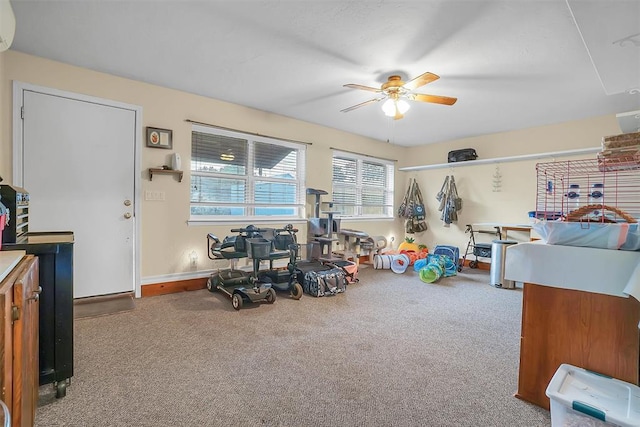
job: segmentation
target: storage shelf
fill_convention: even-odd
[[[504,157],[489,159],[483,159],[461,162],[457,162],[438,164],[404,167],[398,168],[399,171],[415,171],[445,168],[463,166],[470,166],[484,164],[490,164],[529,160],[550,158],[584,154],[600,152],[602,147],[595,147],[593,148],[588,148],[562,151],[531,154]]]
[[[183,171],[179,170],[168,169],[156,168],[149,168],[149,178],[151,182],[154,174],[159,174],[174,175],[178,177],[178,181],[181,182],[183,178]]]

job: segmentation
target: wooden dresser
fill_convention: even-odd
[[[0,255],[0,306],[2,310],[0,317],[0,377],[1,391],[0,396],[10,410],[12,426],[33,426],[38,397],[38,329],[39,297],[41,290],[38,277],[38,258],[32,255],[25,255],[25,251],[2,251]]]
[[[547,409],[551,406],[545,391],[552,377],[562,363],[586,369],[637,385],[640,378],[640,296],[640,252],[529,243],[521,243],[507,248],[505,278],[524,282],[519,372],[517,397]]]
[[[554,374],[562,363],[580,367],[637,385],[639,380],[640,338],[638,327],[640,320],[640,302],[634,298],[625,298],[575,290],[571,290],[526,283],[524,285],[519,375],[517,397],[547,409],[551,406],[546,393],[546,388]]]

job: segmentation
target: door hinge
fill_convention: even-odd
[[[24,119],[24,106],[21,106],[21,119]]]
[[[19,307],[15,305],[12,305],[11,310],[11,314],[12,322],[19,320],[20,316],[20,314]]]

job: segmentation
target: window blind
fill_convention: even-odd
[[[369,156],[360,156],[356,154],[335,151],[333,157],[333,172],[332,187],[334,207],[342,216],[375,217],[393,217],[394,167],[392,162],[380,159],[373,159]]]
[[[203,130],[199,127],[192,131],[191,186],[191,219],[216,220],[242,216],[244,221],[249,217],[261,218],[274,217],[299,218],[303,216],[302,207],[304,203],[304,162],[305,146],[263,137],[242,134],[217,129]]]

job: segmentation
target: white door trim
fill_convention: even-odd
[[[134,171],[134,256],[133,262],[135,289],[135,298],[141,297],[140,254],[140,197],[141,193],[140,189],[142,133],[142,107],[101,98],[35,85],[13,80],[13,115],[12,119],[13,129],[13,185],[22,186],[23,170],[23,130],[21,112],[23,94],[25,90],[81,101],[130,110],[135,113],[135,148]],[[107,171],[96,171],[96,173],[110,173]]]

